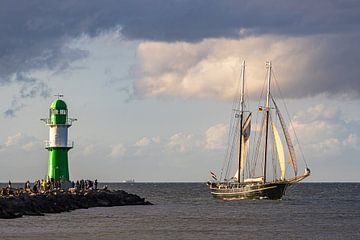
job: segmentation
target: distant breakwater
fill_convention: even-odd
[[[132,205],[152,205],[151,203],[136,195],[128,193],[122,190],[91,190],[80,192],[71,192],[60,190],[51,191],[42,193],[34,193],[22,192],[16,195],[0,195],[0,218],[6,219],[17,218],[27,215],[34,216],[42,216],[47,213],[57,213],[66,212],[78,209],[85,209],[93,207],[106,207]]]

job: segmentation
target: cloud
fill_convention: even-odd
[[[339,2],[335,1],[303,1],[300,7],[297,2],[287,1],[218,1],[214,0],[208,1],[174,1],[158,0],[122,1],[110,0],[105,3],[96,1],[52,1],[44,2],[34,0],[17,2],[7,1],[3,3],[0,12],[0,22],[7,23],[0,25],[2,36],[0,40],[0,84],[24,82],[23,75],[30,79],[33,72],[37,70],[64,71],[75,61],[86,57],[90,54],[82,49],[69,47],[69,43],[84,36],[91,38],[109,32],[120,32],[125,39],[130,40],[170,42],[201,42],[207,39],[234,39],[274,35],[283,37],[329,35],[337,36],[336,41],[326,38],[321,42],[323,53],[313,59],[316,65],[311,69],[318,78],[325,79],[328,75],[335,79],[342,79],[346,89],[342,88],[335,81],[328,80],[334,85],[331,92],[346,90],[350,86],[348,77],[352,79],[352,86],[358,94],[357,77],[359,73],[356,66],[360,55],[357,46],[360,37],[349,33],[358,32],[360,4],[356,1]],[[227,69],[226,65],[233,61],[231,56],[212,60],[209,54],[210,59],[190,60],[197,65],[184,75],[179,76],[177,71],[168,71],[159,76],[167,89],[169,83],[185,76],[188,78],[181,86],[182,93],[202,89],[204,82],[192,82],[193,78],[202,76],[198,73],[206,70],[209,83],[217,82],[213,79],[229,76],[220,73],[212,78],[208,71],[210,67]],[[41,88],[35,91],[29,86],[24,96],[42,96],[41,84],[46,86],[46,82],[36,79],[31,83]],[[322,82],[317,81],[317,85],[309,87],[310,95],[322,91]],[[269,46],[266,41],[261,48],[255,44],[249,51],[260,53]],[[8,110],[5,115],[11,116],[23,106],[19,103]],[[211,95],[218,95],[220,90],[218,86],[208,87]],[[174,58],[180,57],[176,64],[185,64],[181,50],[178,54],[174,53]],[[162,45],[156,52],[151,52],[154,59],[164,49]],[[310,47],[306,52],[313,51],[312,38],[305,44]],[[200,54],[208,55],[206,47],[203,51],[197,52],[195,57],[199,59]],[[300,48],[294,59],[304,50]],[[266,61],[259,55],[259,62]],[[324,69],[330,70],[328,74],[323,73]],[[305,75],[303,79],[312,79]],[[229,94],[225,85],[225,94]],[[189,55],[184,57],[189,61]],[[182,68],[190,68],[185,66],[178,66]],[[316,71],[320,65],[320,72]],[[299,67],[297,62],[295,69]]]
[[[127,150],[124,146],[123,144],[119,143],[120,144],[115,144],[111,146],[111,151],[109,155],[109,157],[114,158],[120,158],[124,156]]]
[[[84,148],[83,146],[82,154],[86,156],[92,155],[95,151],[95,147],[94,144],[90,144],[86,145]]]
[[[339,120],[341,116],[341,112],[339,108],[335,107],[330,107],[330,108],[322,104],[317,104],[319,105],[312,106],[307,109],[297,113],[294,117],[295,121],[308,122],[320,121],[325,120],[332,120],[334,119]]]
[[[19,77],[17,77],[22,79],[19,88],[20,88],[18,94],[14,95],[9,108],[4,112],[4,116],[7,117],[11,117],[9,118],[15,117],[17,112],[24,108],[26,105],[22,103],[22,100],[25,99],[30,98],[34,98],[39,96],[45,99],[49,97],[51,92],[51,90],[46,83],[43,82],[33,78],[26,76],[23,74],[19,74],[18,73]]]
[[[247,2],[231,1],[168,1],[162,0],[150,1],[120,1],[110,0],[105,3],[94,1],[65,1],[56,2],[22,1],[20,5],[9,1],[3,3],[0,12],[0,21],[6,23],[0,25],[2,36],[0,40],[0,85],[9,84],[19,84],[19,93],[14,96],[9,107],[4,112],[4,117],[14,117],[18,111],[25,107],[24,98],[48,97],[51,93],[47,80],[34,78],[36,71],[49,71],[54,74],[65,71],[70,68],[73,62],[89,56],[89,52],[70,44],[83,37],[91,39],[109,33],[119,36],[128,41],[146,41],[138,47],[143,66],[140,70],[144,77],[134,85],[136,96],[154,96],[165,95],[187,97],[216,97],[230,100],[234,92],[234,79],[238,74],[238,58],[247,59],[254,69],[249,69],[249,73],[254,75],[249,86],[250,93],[255,94],[255,89],[259,89],[263,75],[263,62],[272,58],[276,63],[283,91],[287,97],[304,97],[323,93],[330,94],[351,94],[356,97],[360,96],[358,76],[360,71],[356,64],[360,59],[360,51],[357,46],[360,38],[358,32],[360,4],[356,1],[349,1],[345,3],[333,1],[305,1],[299,6],[296,2],[282,1],[251,1]],[[120,88],[132,95],[132,90],[127,86]]]
[[[293,119],[293,126],[301,142],[307,151],[312,156],[323,157],[327,156],[329,157],[338,156],[345,153],[350,150],[359,150],[358,143],[359,138],[358,133],[360,129],[360,122],[356,121],[345,121],[343,118],[343,114],[339,108],[318,104],[296,114]]]
[[[16,133],[16,134],[12,136],[8,136],[5,142],[5,146],[7,147],[15,145],[19,143],[19,141],[23,139],[23,134],[21,133]]]
[[[293,36],[302,36],[311,34],[351,32],[358,27],[360,5],[356,1],[346,3],[322,1],[304,1],[300,7],[296,2],[276,1],[277,8],[272,8],[274,1],[252,1],[248,2],[228,1],[174,1],[159,0],[155,1],[120,1],[110,0],[105,3],[94,1],[74,1],[49,2],[23,1],[20,5],[12,2],[3,2],[1,11],[0,21],[8,23],[0,26],[3,36],[0,41],[0,80],[5,81],[7,76],[19,72],[27,72],[32,69],[41,68],[59,69],[66,68],[72,61],[86,56],[86,52],[79,49],[72,49],[66,46],[68,42],[84,35],[93,37],[108,31],[120,31],[125,38],[135,40],[151,40],[167,42],[183,41],[188,42],[196,42],[211,38],[237,38],[241,36],[271,34]]]
[[[16,101],[13,100],[10,107],[3,113],[4,117],[8,118],[12,118],[16,116],[16,112],[20,111],[21,109],[25,107],[25,104],[20,104]]]
[[[19,148],[25,151],[30,151],[34,149],[36,147],[40,145],[40,141],[34,137],[30,136],[27,135],[20,132],[10,136],[8,136],[5,141],[2,147],[5,149],[3,150],[13,148],[19,149]]]
[[[137,147],[144,147],[148,146],[153,143],[158,144],[161,142],[161,138],[158,136],[154,137],[144,137],[138,140],[134,145]]]
[[[355,149],[360,150],[360,143],[359,136],[355,134],[351,134],[353,133],[349,134],[348,136],[343,142],[344,145],[351,147]]]
[[[224,149],[225,147],[227,130],[227,126],[224,124],[218,124],[209,128],[208,128],[205,134],[205,141],[204,148],[207,149],[211,150]]]
[[[331,35],[323,35],[300,37],[283,37],[272,35],[267,35],[243,38],[235,40],[225,39],[207,39],[197,43],[177,42],[173,43],[155,42],[144,42],[139,44],[138,53],[141,63],[142,78],[134,84],[136,94],[144,96],[162,96],[199,97],[213,97],[227,100],[232,98],[237,90],[236,85],[239,80],[241,60],[246,60],[246,77],[248,94],[253,98],[258,98],[265,82],[265,61],[273,60],[274,79],[280,87],[282,95],[289,98],[300,98],[322,94],[340,95],[345,93],[353,97],[360,97],[360,82],[358,78],[360,74],[360,69],[350,64],[346,59],[343,63],[338,59],[344,59],[347,52],[359,52],[348,57],[355,62],[360,61],[360,52],[356,46],[360,34],[350,34],[345,36]],[[349,44],[339,46],[340,41],[345,41]],[[273,91],[278,90],[274,83]]]
[[[25,144],[22,146],[22,149],[26,151],[30,151],[34,149],[36,146],[35,142],[29,142]]]
[[[161,143],[161,138],[158,136],[154,137],[152,137],[151,140],[152,142],[157,144]]]
[[[147,146],[150,144],[151,140],[149,138],[145,137],[142,138],[135,143],[135,147],[136,146],[140,147]]]
[[[181,133],[177,133],[172,136],[171,136],[167,145],[166,144],[166,149],[170,151],[171,152],[176,152],[185,153],[194,148],[197,144],[196,144],[194,136],[191,134]]]

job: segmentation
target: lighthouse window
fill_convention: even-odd
[[[62,109],[60,111],[60,115],[66,115],[66,110]]]
[[[59,111],[56,109],[51,109],[51,114],[55,115],[59,114]]]

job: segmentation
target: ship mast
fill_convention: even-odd
[[[243,61],[241,75],[241,83],[242,85],[240,99],[240,131],[239,150],[239,156],[238,161],[239,159],[238,177],[238,183],[240,183],[241,179],[240,180],[241,174],[241,170],[243,166],[241,166],[242,147],[243,127],[243,121],[244,115],[243,117],[244,109],[244,88],[245,84],[244,83],[245,65],[245,61]]]
[[[266,107],[266,125],[265,138],[265,142],[264,161],[264,170],[263,168],[264,183],[266,182],[266,178],[267,160],[267,155],[268,137],[269,120],[270,102],[270,91],[271,73],[271,61],[270,61],[266,63],[266,65],[268,70],[267,73],[267,88]]]

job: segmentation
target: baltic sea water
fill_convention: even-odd
[[[283,200],[258,200],[224,201],[213,199],[204,183],[108,183],[109,187],[113,189],[121,189],[141,196],[155,204],[151,206],[123,206],[119,207],[83,209],[57,214],[47,214],[43,216],[26,216],[22,218],[8,220],[0,219],[0,239],[105,239],[218,239],[355,239],[360,239],[360,183],[302,183],[290,188]]]

